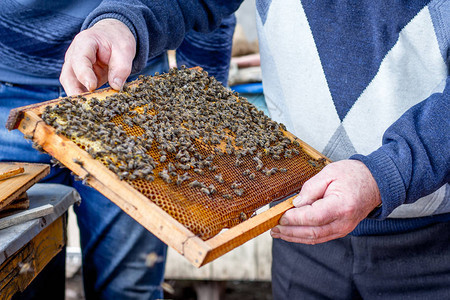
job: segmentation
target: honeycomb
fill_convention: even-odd
[[[127,182],[195,234],[204,240],[211,238],[225,228],[229,228],[248,219],[262,206],[285,197],[299,190],[304,182],[324,168],[324,160],[315,160],[303,151],[297,140],[287,133],[284,125],[273,121],[242,97],[223,86],[201,69],[172,68],[169,73],[147,77],[140,77],[137,81],[127,84],[124,90],[105,98],[67,97],[54,106],[47,106],[42,115],[44,121],[55,128],[58,134],[63,134]]]

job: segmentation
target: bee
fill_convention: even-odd
[[[86,174],[82,179],[82,184],[84,185],[88,185],[88,181],[91,176],[91,175],[90,173],[86,173]]]
[[[206,194],[206,195],[210,195],[211,193],[209,189],[207,188],[202,187],[200,190],[202,192]]]
[[[40,152],[44,152],[44,150],[42,146],[35,142],[33,142],[32,145],[32,147]]]
[[[160,162],[163,163],[167,160],[167,156],[163,155],[160,157]]]
[[[190,170],[191,168],[192,167],[188,164],[184,164],[184,165],[180,163],[178,163],[177,166],[177,168],[184,170]]]
[[[249,179],[254,180],[256,176],[255,173],[251,173],[249,176]]]
[[[195,167],[194,172],[200,175],[204,175],[204,171],[202,169],[196,168]]]
[[[167,166],[169,172],[173,172],[176,171],[176,168],[174,164],[170,162],[169,162]]]
[[[83,166],[83,162],[77,158],[74,158],[72,159],[75,164],[77,164],[81,166]]]
[[[189,183],[189,187],[195,188],[199,187],[203,187],[202,183],[196,180],[193,181]]]
[[[187,157],[181,157],[180,160],[181,163],[185,163],[190,161],[191,160]]]
[[[240,188],[236,189],[234,189],[234,193],[238,196],[242,196],[244,193],[244,189]]]
[[[236,181],[231,184],[231,189],[236,189],[240,187],[241,186],[243,185],[241,183],[237,183]]]
[[[224,178],[223,180],[222,174],[218,173],[220,174],[215,175],[214,177],[216,181],[220,183],[224,183]]]
[[[155,266],[158,263],[164,262],[165,260],[166,259],[162,256],[159,256],[156,252],[152,252],[147,255],[146,254],[145,260],[145,264],[146,266],[151,268]]]
[[[213,184],[210,184],[208,188],[209,188],[210,194],[214,194],[218,191],[217,190]]]
[[[183,175],[179,175],[178,173],[176,183],[179,187],[185,180],[186,180],[184,176]]]
[[[172,182],[171,178],[167,170],[168,169],[162,169],[164,170],[158,173],[158,174],[161,179],[168,184]]]
[[[315,161],[313,160],[308,160],[308,162],[311,166],[316,167],[317,167],[317,165]]]
[[[258,164],[255,169],[257,170],[255,171],[259,171],[263,168],[263,164],[261,163],[260,165],[258,162]]]
[[[119,168],[115,165],[113,164],[109,164],[108,167],[110,170],[116,173],[120,172],[119,171]]]
[[[243,212],[241,212],[239,216],[239,220],[242,221],[246,221],[248,219],[246,214]]]
[[[285,168],[280,168],[280,172],[282,173],[286,173],[287,171],[287,169]]]
[[[222,197],[229,200],[230,199],[232,199],[232,196],[229,194],[223,194]]]
[[[122,180],[128,177],[129,176],[129,172],[125,171],[124,172],[120,172],[119,175],[119,179]]]
[[[242,163],[242,161],[238,159],[236,159],[235,164],[236,167],[239,167]]]

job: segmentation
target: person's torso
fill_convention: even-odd
[[[271,117],[285,124],[291,132],[333,160],[345,159],[356,153],[367,155],[381,146],[383,132],[409,108],[425,99],[434,92],[442,92],[448,72],[450,2],[445,0],[431,1],[365,1],[258,0],[257,5],[257,20],[262,64],[264,92]],[[442,208],[443,200],[450,191],[447,184],[435,193],[410,205],[402,205],[390,217],[414,217],[431,215],[440,209],[450,212],[450,207]]]

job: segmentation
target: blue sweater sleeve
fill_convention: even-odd
[[[450,78],[448,76],[443,93],[437,93],[411,108],[406,112],[393,124],[384,133],[382,146],[368,156],[355,155],[350,158],[362,161],[369,168],[377,183],[380,191],[383,205],[373,217],[380,218],[385,218],[397,207],[402,204],[414,202],[420,198],[433,192],[443,185],[449,182],[450,157]]]
[[[233,13],[239,6],[242,0],[229,0],[225,1],[205,0],[200,1],[192,0],[130,0],[126,1],[120,0],[105,0],[91,13],[87,17],[83,24],[82,29],[89,28],[102,19],[113,18],[120,20],[128,26],[134,35],[137,41],[137,54],[134,60],[133,65],[132,73],[139,71],[144,67],[149,57],[153,57],[160,54],[164,51],[170,49],[176,49],[182,42],[186,33],[190,30],[194,30],[198,32],[210,32],[219,26],[223,18]]]

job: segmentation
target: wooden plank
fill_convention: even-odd
[[[52,204],[54,213],[49,215],[0,230],[0,264],[6,260],[42,231],[42,229],[49,225],[66,212],[69,207],[80,200],[80,196],[74,188],[59,184],[47,183],[38,183],[29,189],[28,192],[31,204],[31,208],[42,206],[46,204]]]
[[[1,210],[0,211],[0,219],[15,213],[29,208],[29,204],[30,202],[27,193],[25,192],[6,206]]]
[[[49,165],[41,164],[22,163],[8,162],[2,162],[0,165],[0,173],[11,169],[19,167],[24,169],[24,173],[8,179],[0,181],[0,209],[5,207],[22,194],[34,184],[46,176],[50,171]]]
[[[0,180],[4,180],[19,174],[24,173],[24,168],[22,167],[16,167],[7,171],[1,172],[0,173]]]
[[[215,259],[275,226],[283,213],[292,207],[292,199],[284,202],[206,241],[202,240],[139,192],[126,182],[119,180],[117,176],[100,162],[94,159],[70,140],[56,134],[54,129],[43,122],[39,115],[50,102],[46,102],[17,114],[20,120],[15,120],[15,126],[26,135],[30,136],[50,154],[60,161],[89,184],[115,203],[128,214],[175,250],[183,255],[195,266],[199,267]],[[328,159],[311,147],[291,134],[286,132],[289,138],[297,140],[302,148],[313,158],[325,164],[329,163]],[[86,98],[95,96],[100,98],[113,93],[112,89],[106,89],[99,93],[85,94]],[[51,101],[52,106],[58,101]],[[72,160],[76,158],[77,164]]]
[[[2,295],[2,299],[10,299],[16,292],[24,290],[39,273],[62,248],[65,244],[66,237],[64,217],[62,216],[52,223],[21,249],[3,263],[0,267],[0,295]]]
[[[277,225],[279,220],[284,213],[284,212],[293,207],[292,201],[296,197],[294,196],[282,202],[268,210],[247,220],[208,240],[206,242],[212,249],[205,258],[204,261],[199,264],[199,267],[215,259],[250,240]]]
[[[47,204],[45,204],[45,205],[31,209],[11,215],[0,219],[0,230],[5,228],[19,224],[27,221],[45,216],[51,214],[54,210],[53,205]]]

